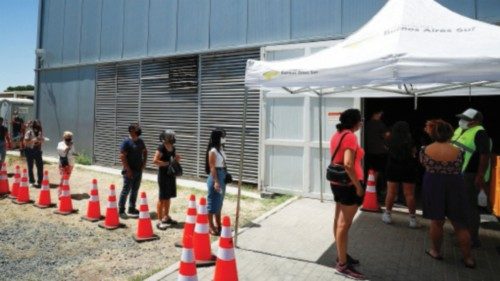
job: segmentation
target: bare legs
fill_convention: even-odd
[[[208,214],[209,226],[210,232],[215,235],[219,233],[222,226],[221,221],[221,213],[219,212],[214,214],[210,213]],[[215,222],[214,220],[215,217]]]
[[[166,200],[159,200],[157,204],[157,208],[158,220],[163,221],[165,221],[169,219],[170,218],[169,213],[171,202],[170,198]]]
[[[470,235],[468,229],[464,227],[458,226],[455,222],[451,222],[453,226],[458,240],[459,246],[463,256],[464,262],[468,265],[474,266],[475,262],[471,254]],[[431,224],[429,233],[432,244],[432,247],[429,251],[432,256],[436,257],[441,256],[441,249],[443,237],[443,230],[444,220],[431,220]]]
[[[415,215],[415,209],[416,207],[414,194],[415,184],[411,183],[403,183],[403,189],[406,201],[409,211],[410,215]],[[399,184],[400,183],[387,181],[387,193],[385,202],[386,210],[391,213],[393,206],[394,202],[397,195],[397,192]]]
[[[348,232],[352,223],[354,217],[358,209],[358,205],[344,205],[337,203],[335,208],[334,229],[334,234],[337,247],[337,253],[340,264],[345,264],[347,261]]]

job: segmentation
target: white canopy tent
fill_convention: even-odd
[[[438,93],[442,95],[455,95],[455,90],[460,89],[470,94],[486,95],[500,94],[500,27],[465,17],[451,11],[432,0],[389,0],[385,6],[367,23],[356,32],[337,45],[306,57],[272,62],[248,60],[246,71],[245,83],[247,88],[281,88],[291,93],[313,92],[319,96],[320,109],[322,105],[322,95],[331,94],[350,97],[354,95],[365,97],[396,96],[403,95],[417,97]],[[242,148],[245,141],[246,109],[245,103],[242,138]],[[241,155],[239,179],[241,179],[243,160]],[[237,207],[236,226],[238,228],[239,203]],[[320,114],[320,141],[321,136],[322,119]],[[321,180],[323,179],[323,170],[319,169]],[[320,142],[320,153],[322,153],[322,140]],[[482,90],[470,92],[471,88]]]

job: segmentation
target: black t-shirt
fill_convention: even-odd
[[[388,130],[387,126],[383,122],[379,120],[369,120],[365,127],[365,149],[368,154],[382,154],[387,153],[387,150],[385,140],[385,135]]]
[[[163,144],[160,144],[157,149],[161,154],[160,160],[164,162],[169,162],[171,161],[171,157],[175,158],[175,147],[173,147],[173,151],[168,151]],[[167,171],[168,166],[162,166],[164,167],[160,167],[160,171]]]
[[[472,155],[468,165],[467,166],[464,172],[467,173],[477,173],[479,165],[479,161],[481,153],[482,154],[488,154],[491,152],[490,145],[490,139],[486,131],[487,130],[481,130],[476,133],[474,142],[475,140],[476,149],[474,153]]]
[[[24,122],[24,120],[23,119],[19,117],[15,117],[13,121],[14,121],[12,125],[12,129],[14,134],[19,133],[21,131],[22,125]]]
[[[139,138],[135,142],[130,138],[126,138],[123,142],[120,147],[120,151],[126,153],[127,162],[131,170],[136,172],[141,170],[143,163],[143,153],[146,148],[143,140]]]
[[[5,137],[6,137],[8,133],[8,129],[5,126],[1,125],[0,126],[0,142],[4,142],[5,141]]]

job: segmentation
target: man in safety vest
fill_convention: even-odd
[[[481,190],[485,190],[487,181],[489,181],[490,173],[490,163],[491,141],[486,131],[482,125],[483,117],[482,113],[474,109],[470,108],[457,115],[459,119],[458,126],[452,139],[452,143],[465,151],[462,170],[468,195],[469,203],[471,210],[469,214],[469,226],[471,237],[472,247],[480,247],[480,243],[478,234],[480,223],[480,215],[477,206],[477,201],[478,195]]]

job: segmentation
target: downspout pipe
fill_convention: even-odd
[[[35,118],[38,119],[40,118],[39,107],[40,83],[40,75],[42,64],[42,59],[39,54],[36,54],[35,61],[35,76],[34,87],[35,85],[34,94]],[[38,17],[37,36],[36,49],[42,49],[42,44],[43,18],[43,14],[44,0],[39,0],[38,11]]]

